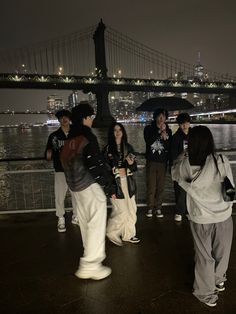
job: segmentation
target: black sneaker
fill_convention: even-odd
[[[140,242],[140,239],[137,237],[135,236],[127,240],[122,240],[125,242],[129,242],[135,244]]]

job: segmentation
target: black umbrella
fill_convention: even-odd
[[[155,98],[151,98],[143,102],[140,106],[135,109],[138,111],[145,111],[152,112],[159,108],[162,108],[169,111],[182,110],[190,109],[194,108],[193,104],[192,104],[187,100],[182,98],[176,97],[157,97]]]

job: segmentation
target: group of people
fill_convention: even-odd
[[[49,136],[46,148],[45,155],[47,160],[53,160],[55,171],[55,196],[56,214],[58,218],[58,232],[66,232],[64,201],[67,190],[71,193],[73,211],[72,218],[72,223],[79,224],[83,241],[84,253],[75,275],[83,279],[102,279],[110,275],[112,270],[108,267],[101,264],[105,257],[105,236],[116,245],[123,246],[123,242],[139,243],[140,239],[136,235],[136,230],[135,226],[137,218],[136,214],[137,208],[135,200],[136,184],[132,173],[137,170],[136,160],[132,146],[128,143],[126,132],[122,124],[115,122],[110,126],[108,134],[108,143],[101,152],[97,140],[91,129],[94,117],[94,109],[87,103],[82,103],[73,108],[71,113],[66,110],[59,111],[56,115],[60,123],[60,128]],[[107,197],[111,199],[112,211],[107,223]]]
[[[66,232],[64,200],[68,187],[71,194],[73,211],[72,218],[72,223],[79,224],[83,242],[84,252],[75,275],[82,279],[102,279],[110,275],[111,269],[101,263],[105,258],[105,236],[116,245],[123,246],[123,242],[139,243],[140,239],[136,236],[137,207],[135,199],[136,183],[133,174],[137,169],[136,157],[133,148],[128,142],[126,131],[122,123],[114,122],[110,127],[108,133],[108,144],[100,151],[97,139],[91,129],[94,117],[94,109],[87,103],[81,103],[72,109],[71,113],[66,110],[59,111],[56,115],[60,123],[60,128],[49,136],[45,154],[47,160],[53,160],[55,171],[55,196],[56,214],[58,218],[58,232]],[[147,211],[146,216],[151,218],[154,214],[159,218],[163,217],[162,205],[165,180],[167,170],[171,168],[171,174],[174,184],[176,203],[175,220],[179,222],[186,213],[188,213],[195,251],[195,277],[193,294],[202,302],[210,306],[215,306],[218,296],[218,291],[223,291],[229,259],[232,240],[233,227],[231,215],[232,211],[232,202],[225,202],[221,193],[222,173],[226,174],[234,186],[232,173],[228,159],[224,156],[220,158],[215,152],[213,136],[206,126],[197,126],[190,129],[190,116],[186,113],[182,113],[177,117],[178,129],[174,136],[167,123],[168,113],[165,109],[158,109],[154,112],[152,124],[144,128],[144,137],[146,144]],[[112,211],[107,222],[107,197],[111,199]]]

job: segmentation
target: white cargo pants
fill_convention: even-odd
[[[68,189],[68,187],[65,176],[64,172],[55,172],[54,179],[54,186],[55,198],[56,216],[59,218],[63,217],[65,213],[64,203],[66,194]],[[71,194],[72,202],[73,216],[77,217],[76,216],[77,214],[75,209],[74,200],[72,193]]]
[[[80,223],[80,227],[84,250],[83,257],[80,258],[80,263],[79,267],[88,270],[92,270],[96,269],[100,267],[101,263],[105,258],[105,234],[106,228],[107,208],[106,197],[102,189],[99,184],[95,183],[84,190],[79,192],[72,192],[74,196],[76,212]]]

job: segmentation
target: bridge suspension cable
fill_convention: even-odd
[[[30,46],[16,49],[0,51],[0,73],[8,73],[52,75],[96,76],[95,61],[95,54],[93,36],[97,25],[95,25],[76,32]],[[163,79],[186,79],[193,78],[196,73],[196,65],[179,60],[164,53],[153,49],[115,30],[108,25],[105,32],[106,64],[108,71],[108,76],[124,77],[128,78]],[[205,79],[220,81],[236,81],[236,77],[231,76],[227,74],[222,74],[204,69]]]
[[[107,63],[109,72],[108,73],[109,76],[119,76],[119,74],[124,77],[129,77],[161,79],[171,79],[180,78],[184,79],[194,77],[196,69],[195,70],[196,65],[188,63],[170,56],[162,52],[153,49],[119,32],[108,26],[105,34],[106,48],[108,59]],[[236,80],[236,77],[211,71],[205,69],[205,73],[212,79],[219,80]]]
[[[21,73],[52,75],[89,75],[94,71],[95,65],[94,46],[92,36],[96,27],[97,26],[91,26],[91,27],[57,38],[49,40],[27,47],[20,48],[13,50],[0,51],[0,72],[11,73]]]

